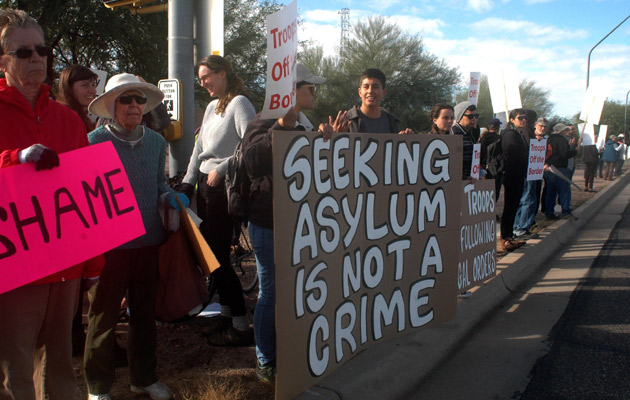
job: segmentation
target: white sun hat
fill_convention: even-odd
[[[135,90],[139,91],[147,97],[147,102],[143,112],[145,114],[149,112],[160,104],[164,96],[163,92],[155,85],[141,81],[137,76],[127,73],[121,73],[110,78],[105,87],[105,92],[93,100],[88,107],[89,112],[99,117],[113,119],[115,118],[114,113],[115,101],[119,96],[128,91]]]

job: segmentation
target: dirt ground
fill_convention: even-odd
[[[176,399],[199,400],[221,399],[264,400],[274,398],[274,388],[257,380],[255,376],[255,346],[222,348],[208,345],[200,330],[208,318],[198,317],[187,322],[178,324],[158,324],[158,375],[162,381],[174,390]],[[116,381],[110,394],[114,400],[133,399],[150,399],[145,395],[134,395],[129,391],[128,368],[117,368],[116,373]],[[76,356],[74,363],[80,389],[77,399],[83,400],[88,398],[82,368],[82,358]],[[576,208],[595,194],[572,187],[572,208]],[[250,321],[253,315],[257,293],[253,292],[245,297],[249,311]],[[583,165],[579,164],[574,176],[574,182],[583,187]],[[120,323],[118,329],[120,333],[119,340],[124,348],[126,339],[126,323]],[[598,191],[611,183],[596,177],[594,190]],[[550,224],[539,212],[537,220],[543,229]],[[497,203],[497,211],[500,216],[502,209],[502,199]]]
[[[255,376],[255,347],[218,347],[210,346],[200,331],[210,318],[197,317],[186,322],[174,324],[158,323],[157,329],[158,333],[158,378],[176,393],[175,399],[200,400],[238,399],[247,400],[251,399],[265,400],[274,398],[274,387],[257,380]],[[151,399],[146,395],[135,395],[129,391],[128,367],[116,368],[116,380],[110,394],[114,400],[137,399]],[[76,398],[82,400],[87,399],[87,391],[82,368],[82,357],[74,357],[73,362],[79,386],[79,392]],[[245,296],[250,323],[252,323],[257,290]],[[127,323],[123,321],[117,327],[119,344],[126,348],[126,339]],[[87,313],[87,303],[84,303],[84,313]],[[249,265],[251,269],[256,265]]]

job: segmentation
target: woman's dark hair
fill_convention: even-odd
[[[454,112],[454,108],[448,104],[444,103],[439,103],[435,104],[431,111],[430,116],[432,122],[435,119],[438,119],[440,115],[442,110],[446,109],[450,110]],[[432,123],[432,130],[436,132],[440,132],[436,124]]]
[[[242,79],[233,72],[231,63],[223,57],[216,55],[211,55],[204,58],[198,63],[197,68],[201,66],[205,66],[215,73],[222,71],[226,71],[226,78],[227,82],[225,95],[219,99],[215,112],[218,114],[222,114],[225,110],[233,98],[239,95],[247,97],[249,96],[248,92],[245,88]]]
[[[452,111],[454,111],[453,107],[445,103],[438,103],[436,104],[435,104],[431,111],[431,112],[430,116],[432,120],[435,119],[439,118],[440,114],[443,109],[448,109]]]
[[[71,108],[78,114],[89,132],[93,130],[95,126],[89,118],[85,109],[74,96],[72,92],[72,86],[75,82],[85,80],[95,81],[99,78],[93,71],[86,67],[77,65],[71,65],[62,71],[59,78],[59,83],[57,101]]]

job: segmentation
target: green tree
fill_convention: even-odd
[[[616,134],[624,133],[624,120],[625,104],[622,104],[621,101],[614,101],[605,101],[600,120],[600,125],[606,125],[608,126],[607,130],[608,134]]]
[[[314,122],[321,122],[341,109],[345,110],[359,103],[358,90],[358,80],[363,70],[372,67],[382,69],[388,80],[386,86],[387,93],[383,102],[383,106],[400,118],[404,127],[409,127],[417,131],[428,131],[431,125],[429,115],[430,110],[435,103],[452,100],[455,86],[460,77],[457,69],[448,67],[444,61],[425,51],[422,40],[419,36],[406,33],[397,25],[388,23],[381,17],[373,17],[364,22],[359,22],[353,26],[353,36],[348,42],[341,58],[321,57],[322,53],[321,49],[307,49],[299,56],[308,68],[327,77],[327,84],[322,85],[313,115]]]
[[[539,117],[542,116],[549,118],[552,116],[553,110],[553,105],[549,99],[550,93],[549,89],[538,87],[535,81],[524,79],[519,83],[519,87],[523,108],[530,109],[536,111]]]
[[[250,99],[257,110],[262,109],[265,97],[267,39],[266,38],[266,20],[267,16],[279,10],[281,6],[277,0],[226,0],[224,13],[225,39],[225,55],[232,63],[234,70],[243,80],[250,93]]]
[[[44,1],[0,0],[0,6],[22,9],[38,21],[44,30],[47,43],[54,48],[54,63],[49,61],[51,81],[64,68],[71,64],[83,65],[107,71],[110,75],[125,71],[134,73],[153,83],[168,76],[168,44],[167,40],[168,24],[167,13],[132,15],[128,9],[111,10],[105,7],[101,1],[89,0]],[[262,108],[265,94],[266,64],[266,17],[281,8],[277,0],[225,0],[225,56],[231,60],[235,71],[243,80],[257,109]],[[197,85],[195,95],[199,106],[204,107],[210,99],[206,91]],[[155,4],[165,4],[166,0],[156,0]]]
[[[148,81],[154,83],[167,76],[167,63],[168,51],[166,34],[167,30],[167,13],[162,13],[139,16],[132,15],[125,9],[112,11],[105,7],[101,1],[85,0],[47,1],[43,2],[0,0],[0,7],[9,7],[21,9],[29,13],[42,26],[47,42],[54,50],[54,63],[49,61],[49,79],[54,78],[59,71],[71,64],[78,64],[104,70],[112,74],[127,71],[141,76]]]

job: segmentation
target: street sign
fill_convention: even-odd
[[[165,80],[160,80],[158,83],[158,88],[164,93],[164,97],[163,102],[170,116],[171,120],[176,122],[181,120],[181,110],[180,106],[181,102],[181,82],[176,79],[167,79]]]

